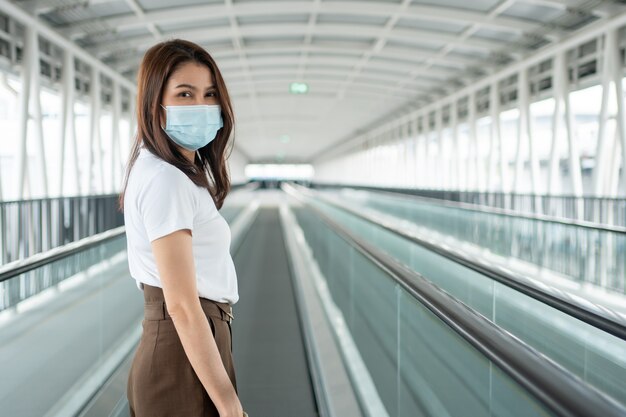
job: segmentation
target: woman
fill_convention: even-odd
[[[127,393],[131,417],[193,416],[241,417],[244,413],[238,397],[232,354],[232,305],[238,301],[237,277],[229,250],[231,237],[228,225],[218,211],[230,189],[226,151],[234,121],[233,112],[226,86],[217,65],[209,54],[196,44],[181,40],[172,40],[157,44],[148,50],[143,58],[138,75],[137,108],[137,132],[127,167],[124,187],[120,197],[120,207],[124,212],[130,273],[144,294],[143,332],[129,373]]]

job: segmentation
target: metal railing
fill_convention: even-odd
[[[0,201],[0,266],[21,259],[26,259],[34,255],[124,225],[124,217],[123,212],[117,209],[119,194],[46,198],[14,201]],[[242,189],[254,190],[259,185],[250,183],[237,183],[231,185],[231,191]]]
[[[105,259],[109,259],[118,253],[126,250],[125,227],[122,226],[63,245],[29,257],[25,259],[20,259],[0,266],[0,311],[16,306],[20,302],[29,298],[100,262]]]
[[[331,183],[312,183],[312,188],[338,188],[343,187],[375,191],[387,191],[441,200],[470,204],[478,206],[495,208],[523,214],[547,216],[575,221],[589,222],[613,226],[626,227],[626,198],[597,197],[589,196],[560,196],[502,193],[496,192],[459,191],[385,187]]]
[[[102,195],[47,198],[28,200],[0,202],[0,236],[1,264],[28,258],[33,255],[124,225],[123,213],[117,210],[118,194]]]

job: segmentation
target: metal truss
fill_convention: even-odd
[[[413,186],[418,188],[517,193],[525,191],[535,195],[561,195],[567,188],[573,196],[626,196],[626,126],[622,80],[624,76],[623,54],[626,13],[622,13],[571,36],[471,85],[369,129],[364,128],[359,134],[345,140],[343,145],[321,151],[314,159],[317,180],[353,183],[362,175],[370,179],[365,170],[377,172],[381,175],[372,184],[401,187]],[[598,142],[591,189],[584,190],[579,149],[580,145],[570,101],[570,93],[576,89],[602,84],[602,101],[600,105]],[[542,178],[536,140],[533,136],[531,102],[550,97],[555,100],[549,158],[547,165],[547,182]],[[502,137],[501,112],[514,108],[519,109],[516,138]],[[486,159],[478,154],[477,118],[489,116],[489,150]],[[398,181],[392,181],[396,174],[386,175],[385,170],[393,169],[406,151],[409,142],[410,158],[416,168]],[[446,162],[441,153],[430,150],[443,144],[442,128],[450,133],[456,149],[447,157],[452,157],[452,165]],[[517,149],[513,169],[509,170],[503,143],[514,139]],[[387,165],[377,157],[383,149],[391,148],[391,162]],[[530,173],[530,190],[523,188],[525,171]],[[562,162],[559,153],[562,146],[567,146],[567,160]],[[610,135],[609,122],[613,122],[614,134]],[[338,166],[349,175],[339,176]],[[523,147],[528,148],[528,158],[523,157]],[[467,137],[458,131],[461,126],[467,131]],[[436,118],[435,126],[429,122],[432,117]],[[580,204],[579,216],[585,215]],[[486,102],[479,106],[478,97]],[[441,116],[449,113],[443,122]]]
[[[73,187],[79,196],[118,193],[122,183],[127,155],[123,154],[122,137],[129,141],[136,131],[134,122],[136,85],[127,78],[34,17],[12,3],[0,0],[0,15],[7,23],[0,31],[0,42],[6,45],[0,60],[3,84],[8,87],[7,74],[19,76],[21,87],[18,94],[18,138],[19,147],[16,172],[12,179],[17,183],[17,201],[34,197],[35,181],[44,195],[37,193],[37,197],[51,197],[53,193],[60,196],[67,195],[67,178],[74,182]],[[60,114],[60,161],[51,161],[45,150],[46,134],[43,127],[41,91],[44,86],[59,93],[61,99]],[[75,105],[79,100],[89,107],[89,137],[77,137]],[[101,131],[101,120],[104,109],[111,112],[111,137],[104,137]],[[240,181],[247,156],[235,148],[237,164],[234,177]],[[37,156],[36,160],[37,168],[28,157],[28,142],[31,138],[36,140]],[[79,143],[88,140],[86,160],[82,160],[79,154]],[[129,122],[129,132],[120,132],[120,122],[125,117]],[[128,0],[129,5],[136,10],[137,18],[143,18],[135,0]],[[58,174],[51,177],[49,170],[51,165],[58,166]],[[0,201],[5,200],[2,185],[0,181]],[[58,184],[50,184],[50,178],[58,178]]]

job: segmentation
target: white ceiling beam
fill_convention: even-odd
[[[377,16],[392,16],[393,10],[387,2],[351,1],[327,2],[317,6],[312,1],[268,1],[263,2],[237,3],[232,5],[232,12],[237,16],[306,14],[314,12],[321,14],[327,14]],[[485,27],[511,32],[529,32],[537,29],[537,24],[516,18],[502,17],[490,20],[484,13],[441,6],[413,5],[408,7],[403,14],[403,18],[412,18],[421,20],[447,22],[462,24],[479,24]],[[181,23],[198,21],[199,17],[204,17],[208,20],[220,17],[227,16],[230,11],[228,7],[222,4],[196,6],[178,7],[146,12],[143,17],[139,19],[133,15],[129,15],[96,19],[95,20],[117,30],[132,29],[150,24],[164,24]],[[62,32],[69,37],[79,37],[84,36],[84,32],[80,25],[86,21],[70,25]]]
[[[363,70],[372,57],[380,55],[382,50],[387,44],[398,20],[404,15],[411,0],[403,0],[400,4],[395,7],[392,14],[381,29],[376,35],[376,41],[374,45],[363,53],[357,63],[349,73],[345,81],[337,91],[337,97],[332,104],[325,109],[324,115],[328,115],[334,113],[334,108],[340,105],[347,92],[351,89],[351,85],[355,83],[355,79],[360,77]],[[396,80],[396,85],[399,83]]]
[[[384,100],[388,101],[405,100],[414,97],[415,93],[409,90],[399,90],[390,96],[388,89],[371,89],[366,89],[354,90],[347,92],[344,101],[347,107],[352,101],[365,102],[370,103],[374,100]],[[281,92],[279,88],[270,90],[258,89],[258,101],[274,100],[278,98],[293,98],[293,94],[286,92]],[[314,91],[309,94],[307,100],[324,97],[324,106],[328,105],[328,100],[336,97],[336,84],[332,84],[334,87]],[[228,83],[230,96],[239,100],[248,100],[248,94],[243,87],[240,89],[232,87]],[[275,80],[262,80],[257,82],[258,87],[264,87],[272,84]],[[316,80],[317,83],[326,83],[330,85],[329,80]]]
[[[339,55],[335,57],[309,57],[307,64],[303,69],[304,71],[311,66],[338,67],[348,70],[357,62],[353,57]],[[389,74],[394,74],[406,76],[409,71],[416,71],[415,63],[405,62],[407,63],[394,62],[393,65],[380,61],[370,61],[366,67],[368,69],[377,69],[385,71]],[[269,57],[264,56],[260,58],[249,59],[252,68],[255,69],[272,66],[278,67],[282,66],[297,65],[299,57],[283,57],[281,56]],[[453,75],[458,75],[457,71],[446,71],[440,72],[424,71],[417,69],[418,73],[425,79],[435,80],[444,80]],[[222,59],[218,64],[221,70],[226,73],[237,68],[236,62],[229,59]],[[132,63],[136,66],[136,62]]]
[[[133,11],[137,17],[137,18],[141,19],[145,17],[145,13],[136,0],[124,0],[127,4]],[[157,29],[155,24],[147,23],[146,25],[148,29],[153,35],[157,39],[161,38],[162,36],[161,32]]]
[[[401,88],[391,85],[383,83],[377,83],[359,80],[354,82],[360,91],[367,90],[365,91],[377,92],[383,95],[405,95],[408,97],[414,97],[417,93],[425,91],[416,87],[407,87]],[[316,84],[327,85],[335,86],[335,94],[337,85],[341,83],[341,80],[331,80],[322,76],[312,75],[305,80],[309,82],[309,94],[320,90],[316,90]],[[282,88],[285,92],[289,83],[281,78],[279,73],[276,78],[271,78],[259,79],[254,81],[256,85],[277,85],[277,90]],[[236,89],[241,85],[245,90],[245,81],[234,80],[226,82],[229,88]],[[357,91],[356,87],[353,91]]]
[[[424,63],[431,56],[419,56],[421,62],[417,62],[413,68],[406,71],[405,77],[413,75],[424,75],[424,81],[431,82],[444,81],[450,78],[463,76],[463,69],[467,66],[478,65],[485,62],[478,60],[456,59],[433,58],[434,61],[441,62],[447,65],[453,64],[459,69],[455,70],[440,68],[433,70],[429,73],[422,68]],[[112,66],[121,73],[125,73],[136,70],[141,58],[137,57],[122,61],[108,61],[108,64]],[[225,78],[231,76],[240,72],[241,68],[236,62],[232,62],[228,65],[223,65],[218,60],[218,65]],[[378,68],[384,69],[385,66],[377,65]],[[251,71],[255,70],[254,65],[251,65]],[[382,54],[383,58],[389,54]],[[415,78],[421,78],[416,76]]]
[[[484,40],[462,39],[455,35],[423,30],[400,29],[395,28],[386,35],[386,39],[414,44],[416,47],[437,48],[447,43],[457,47],[482,51],[489,51],[507,46],[504,42]],[[277,24],[273,25],[261,24],[239,26],[239,33],[246,38],[269,37],[275,38],[284,37],[304,36],[307,32],[307,26],[300,24]],[[375,30],[371,25],[322,24],[315,27],[312,31],[313,36],[321,35],[325,37],[333,36],[355,38],[371,39]],[[232,29],[223,27],[203,28],[178,31],[165,34],[156,39],[165,39],[177,37],[193,41],[214,40],[227,40],[232,38]],[[155,36],[144,35],[125,39],[126,43],[104,42],[87,48],[98,56],[103,57],[128,48],[128,44],[138,50],[144,50],[153,45]]]
[[[381,74],[364,73],[354,78],[362,80],[359,82],[367,86],[369,82],[364,82],[363,79],[369,80],[375,84],[379,84],[385,88],[391,90],[396,89],[400,91],[407,88],[432,87],[432,82],[415,80],[412,84],[403,86],[402,88],[397,86],[397,81],[402,77],[385,76]],[[308,70],[304,72],[303,76],[300,80],[304,82],[308,80],[323,79],[324,76],[337,76],[342,78],[328,79],[329,82],[343,83],[348,75],[345,71],[331,69],[327,70],[316,69],[318,70]],[[284,80],[285,89],[291,81],[295,80],[296,70],[284,70],[277,68],[256,71],[252,71],[249,75],[260,77],[276,76]],[[248,82],[241,78],[243,74],[240,73],[235,76],[230,76],[225,80],[230,84],[235,84]],[[255,79],[255,83],[263,79],[261,77],[259,80]]]
[[[409,57],[413,59],[417,68],[425,66],[425,62],[429,61],[429,65],[435,62],[443,64],[443,66],[456,67],[460,72],[469,66],[477,66],[475,65],[485,66],[487,63],[483,57],[478,57],[474,59],[458,56],[442,56],[437,52],[414,51],[408,48],[398,47],[391,47],[387,46],[378,56],[383,58],[388,57],[394,59],[401,59],[405,60]],[[339,44],[335,45],[325,45],[322,49],[345,50],[352,53],[361,49],[352,45],[346,45]],[[219,56],[219,49],[213,50],[207,48],[217,60]],[[299,49],[300,43],[294,43],[290,45],[284,45],[295,49]],[[275,43],[270,43],[265,47],[275,47]],[[137,64],[140,64],[138,59]]]
[[[339,57],[335,58],[323,58],[315,57],[309,59],[306,66],[302,69],[303,73],[310,69],[320,66],[327,68],[333,68],[339,70],[348,70],[354,65],[355,61],[351,58],[343,59]],[[405,77],[411,71],[415,70],[415,64],[402,64],[394,62],[393,71],[389,71],[391,65],[378,61],[370,61],[365,69],[376,70],[382,70],[384,74],[396,75]],[[277,57],[275,58],[265,58],[261,60],[255,60],[251,62],[251,66],[254,70],[258,69],[295,65],[297,65],[298,59],[289,57]],[[445,71],[444,73],[423,71],[420,70],[421,79],[427,81],[441,81],[446,79],[451,76],[458,75],[456,71]],[[222,70],[226,73],[237,70],[236,66],[228,61],[222,61],[219,65]]]
[[[309,53],[340,55],[352,56],[356,61],[359,56],[354,54],[368,49],[366,45],[358,47],[353,45],[347,45],[339,43],[334,44],[316,45],[311,45],[303,46],[299,44],[285,45],[278,46],[274,44],[263,45],[261,44],[256,44],[247,48],[249,56],[266,56],[270,57],[274,54],[279,54],[297,52],[303,48]],[[419,66],[424,64],[425,60],[435,55],[434,54],[412,53],[409,48],[391,47],[387,46],[379,55],[380,58],[388,58],[392,60],[391,65],[395,65],[399,61],[402,65],[409,64],[413,66],[413,70],[420,71]],[[437,68],[445,75],[456,75],[458,70],[462,70],[468,62],[449,61],[444,63],[452,68]],[[221,48],[216,48],[212,49],[208,46],[211,53],[218,61],[229,59],[232,55],[232,51]]]

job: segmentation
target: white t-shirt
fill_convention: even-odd
[[[231,235],[229,226],[216,207],[208,191],[194,183],[178,168],[156,156],[142,146],[138,157],[130,173],[124,199],[124,218],[126,229],[129,269],[139,289],[143,289],[142,283],[162,288],[150,242],[180,229],[190,229],[192,234],[193,256],[195,265],[198,296],[219,302],[236,303],[239,297],[235,267],[230,252]]]

